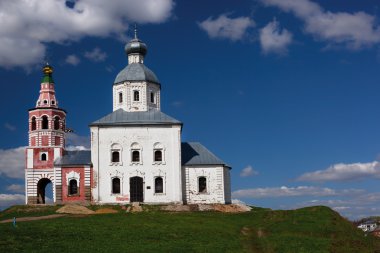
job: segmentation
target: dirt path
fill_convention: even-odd
[[[65,214],[53,214],[51,215],[42,216],[36,217],[23,217],[17,218],[16,216],[16,222],[28,221],[41,220],[52,219],[62,217],[67,215]],[[6,219],[8,220],[4,220],[0,221],[0,223],[6,223],[13,222],[13,219]]]

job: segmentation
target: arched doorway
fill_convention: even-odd
[[[130,202],[143,202],[143,178],[139,177],[135,176],[137,177],[131,177],[130,180]]]
[[[52,183],[50,179],[46,178],[43,178],[39,180],[37,184],[37,204],[42,204],[53,203],[53,194]]]

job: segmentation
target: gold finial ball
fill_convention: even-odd
[[[48,64],[46,64],[43,69],[43,73],[46,75],[51,75],[53,72],[53,68]]]

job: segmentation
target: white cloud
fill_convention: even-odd
[[[25,168],[25,147],[17,147],[19,148],[9,149],[0,149],[0,176],[6,176],[12,178],[24,178]]]
[[[100,62],[105,60],[107,56],[108,55],[99,48],[97,47],[90,51],[86,51],[84,55],[86,58],[94,62]]]
[[[10,131],[15,131],[16,129],[16,127],[7,122],[4,124],[4,127]]]
[[[42,61],[45,55],[46,49],[48,43],[62,43],[70,41],[76,41],[87,36],[105,37],[110,35],[120,38],[125,36],[125,33],[128,29],[128,22],[132,21],[140,23],[160,23],[166,21],[171,15],[174,5],[173,0],[115,0],[111,1],[97,0],[91,0],[71,1],[75,5],[72,7],[68,7],[65,0],[31,0],[27,1],[0,1],[0,66],[7,68],[18,66],[27,67]]]
[[[22,193],[25,192],[25,187],[24,185],[16,184],[12,184],[8,186],[7,186],[6,190],[14,192]]]
[[[25,196],[21,194],[0,194],[0,210],[4,208],[6,208],[12,205],[26,204],[25,203]]]
[[[74,66],[78,65],[80,62],[80,61],[79,57],[74,54],[70,54],[72,55],[68,55],[65,60],[66,63]]]
[[[248,177],[256,175],[258,175],[258,172],[253,169],[251,165],[246,166],[248,167],[243,168],[241,172],[240,173],[240,177]]]
[[[264,54],[273,53],[282,54],[286,54],[288,46],[292,43],[292,35],[288,30],[284,29],[281,30],[279,26],[279,22],[275,20],[271,21],[273,22],[268,23],[265,27],[260,30],[260,42],[262,50]]]
[[[325,188],[309,186],[305,186],[291,187],[281,186],[283,187],[273,187],[261,188],[245,189],[238,190],[233,192],[232,195],[235,198],[268,198],[287,197],[310,196],[316,196],[320,197],[325,196],[335,196],[351,194],[358,194],[363,192],[365,190],[355,189],[336,190],[329,188]]]
[[[248,28],[255,26],[255,22],[251,19],[249,17],[245,17],[229,18],[227,14],[223,14],[214,19],[211,17],[199,23],[198,24],[200,28],[207,32],[208,36],[211,38],[218,38],[229,39],[233,41],[241,40],[245,34]]]
[[[90,137],[88,136],[80,136],[74,133],[67,133],[66,136],[66,145],[67,143],[66,150],[72,151],[75,150],[88,150],[90,147]]]
[[[268,6],[275,6],[286,12],[291,12],[305,23],[304,31],[314,36],[318,39],[326,41],[332,44],[343,45],[351,49],[359,49],[380,43],[380,27],[376,23],[376,17],[361,11],[353,13],[341,12],[334,13],[323,9],[320,5],[309,0],[259,0]]]
[[[346,181],[362,179],[368,177],[380,177],[380,163],[376,161],[369,163],[359,163],[347,164],[341,163],[333,165],[328,168],[324,170],[318,170],[313,172],[309,172],[304,174],[297,178],[297,181],[319,182],[332,181]]]

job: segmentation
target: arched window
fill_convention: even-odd
[[[163,181],[162,177],[159,177],[155,178],[155,193],[163,193]]]
[[[41,156],[40,160],[42,161],[46,161],[47,159],[47,154],[46,153],[42,153]]]
[[[154,93],[152,92],[151,91],[150,96],[151,103],[154,103]]]
[[[120,155],[119,151],[113,151],[112,154],[112,162],[120,162]]]
[[[77,180],[75,179],[71,179],[69,182],[69,190],[68,188],[69,195],[73,195],[78,194],[78,187]]]
[[[47,105],[48,101],[46,100],[43,101],[44,105]]]
[[[120,194],[120,178],[113,178],[112,181],[112,193],[115,194]]]
[[[198,192],[201,193],[206,193],[207,191],[207,182],[206,177],[199,177],[198,180]]]
[[[55,105],[55,101],[53,99],[51,102],[52,105]]]
[[[155,150],[154,153],[154,161],[157,162],[161,162],[162,160],[162,151],[160,150]]]
[[[134,91],[134,101],[139,101],[139,91]]]
[[[54,129],[57,130],[60,128],[60,123],[59,118],[57,115],[54,119]]]
[[[136,150],[132,151],[132,162],[140,162],[140,152]]]
[[[34,117],[32,117],[31,124],[31,128],[32,132],[34,130],[36,130],[36,118]]]
[[[123,101],[123,95],[120,91],[119,96],[119,103],[122,103]]]
[[[48,129],[48,117],[47,116],[43,116],[42,119],[42,129]]]

